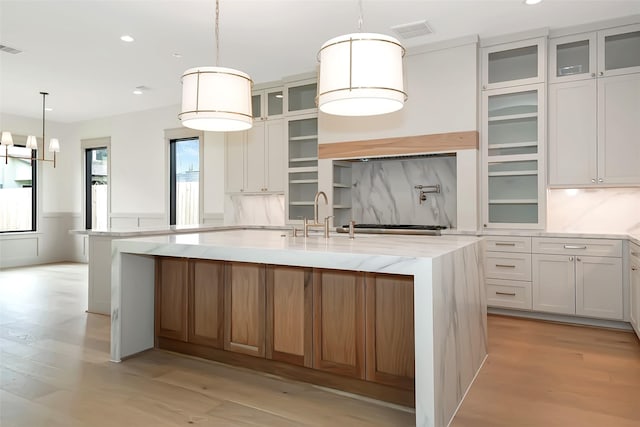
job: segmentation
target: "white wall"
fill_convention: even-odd
[[[408,99],[403,109],[393,113],[378,116],[362,117],[342,117],[320,113],[318,122],[319,126],[319,143],[328,143],[453,132],[477,130],[477,43],[473,42],[450,48],[432,50],[406,55],[405,60],[406,90],[408,94]]]
[[[83,237],[69,235],[68,230],[82,228],[83,156],[80,140],[110,136],[110,166],[111,216],[118,225],[129,227],[154,227],[168,224],[168,148],[164,138],[164,130],[182,127],[177,117],[179,105],[70,124],[62,124],[47,121],[46,138],[54,136],[60,139],[61,151],[58,155],[58,163],[55,169],[48,163],[38,164],[41,174],[38,184],[40,199],[38,233],[0,234],[0,267],[36,264],[69,260],[85,260]],[[224,207],[224,134],[205,133],[203,152],[204,216],[208,223],[222,222]],[[32,119],[3,114],[0,118],[0,129],[9,130],[15,134],[41,134],[42,119]]]

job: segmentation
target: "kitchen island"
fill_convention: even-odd
[[[218,261],[332,270],[399,275],[413,278],[416,426],[446,426],[452,418],[487,354],[486,323],[486,306],[479,239],[471,236],[399,236],[359,235],[352,240],[343,235],[334,235],[328,239],[318,236],[294,237],[282,230],[228,230],[218,232],[154,236],[113,241],[112,264],[112,298],[111,359],[117,362],[154,346],[155,328],[156,262],[159,257]]]

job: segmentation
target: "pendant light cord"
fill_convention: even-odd
[[[362,0],[359,0],[359,11],[358,28],[358,32],[362,32],[363,20],[363,13]]]
[[[216,0],[215,19],[215,30],[216,52],[216,66],[219,66],[219,57],[220,55],[219,50],[220,52],[219,45],[219,0]]]

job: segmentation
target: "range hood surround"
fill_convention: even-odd
[[[461,150],[477,150],[479,137],[478,130],[455,132],[376,139],[329,143],[320,143],[318,149],[318,155],[320,159],[355,159],[402,156],[438,153],[454,153]]]

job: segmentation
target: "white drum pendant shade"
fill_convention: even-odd
[[[325,113],[346,116],[364,116],[384,114],[400,110],[408,97],[404,91],[402,60],[405,50],[395,38],[381,34],[367,33],[356,33],[336,37],[326,42],[319,51],[320,69],[318,87],[318,108]]]
[[[251,95],[252,81],[246,73],[234,69],[219,67],[199,67],[186,70],[182,76],[182,108],[179,117],[183,125],[189,128],[207,131],[239,131],[246,130],[252,127]]]

